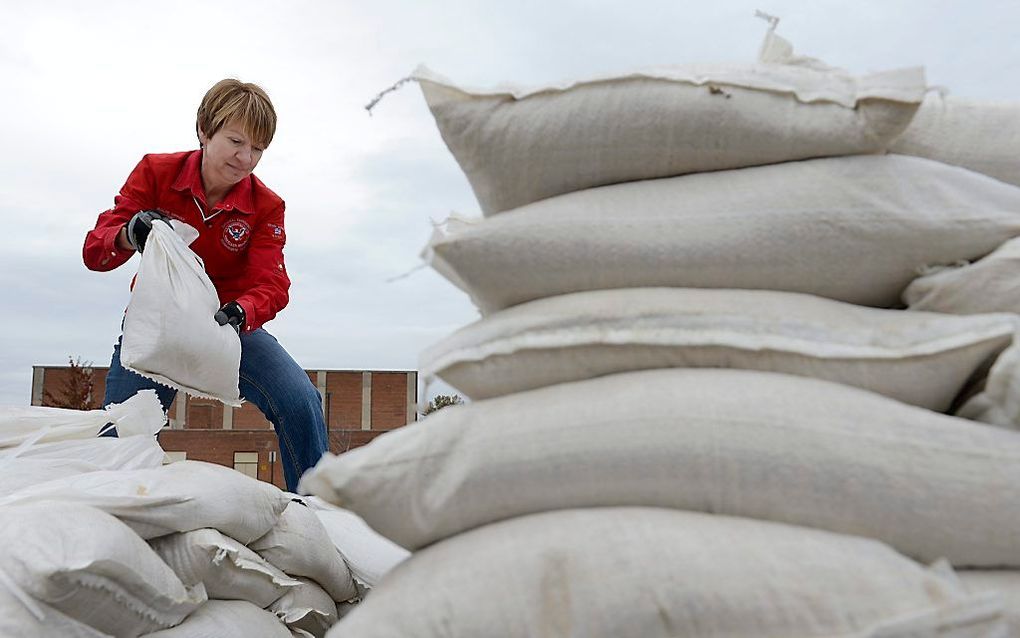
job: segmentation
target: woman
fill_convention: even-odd
[[[287,305],[290,282],[284,263],[284,202],[252,173],[275,134],[276,114],[267,94],[257,86],[227,78],[211,87],[198,108],[196,127],[201,149],[182,153],[145,155],[126,181],[112,208],[100,214],[94,229],[87,234],[83,250],[84,263],[90,270],[107,271],[124,264],[134,253],[143,251],[151,225],[177,218],[199,230],[200,235],[190,246],[202,259],[219,296],[220,310],[210,320],[232,325],[239,332],[241,347],[239,386],[241,397],[255,404],[272,423],[277,433],[287,487],[293,492],[302,473],[317,462],[328,447],[320,395],[303,369],[262,326]],[[155,389],[165,410],[169,408],[177,391],[125,369],[120,362],[120,342],[118,338],[107,377],[104,405],[121,402],[143,389]]]

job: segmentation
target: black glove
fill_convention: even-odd
[[[239,333],[244,327],[246,318],[244,309],[235,301],[226,303],[215,313],[214,318],[219,325],[231,325]]]
[[[136,250],[140,253],[144,250],[144,246],[153,224],[154,220],[160,220],[169,225],[169,221],[163,215],[156,211],[152,210],[138,211],[125,225],[127,242]]]

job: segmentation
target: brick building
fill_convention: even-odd
[[[217,401],[192,397],[179,392],[168,413],[169,423],[158,436],[161,445],[171,458],[207,461],[229,466],[281,487],[285,486],[276,435],[271,425],[254,405],[246,402],[239,408],[230,408]],[[417,371],[306,370],[322,396],[331,452],[337,453],[365,444],[380,434],[417,421]],[[47,405],[49,396],[60,396],[72,373],[70,366],[33,366],[32,405]],[[93,366],[93,406],[100,406],[105,390],[105,379],[108,368]]]

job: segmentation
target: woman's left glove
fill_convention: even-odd
[[[219,325],[231,325],[239,333],[244,327],[246,318],[244,309],[235,301],[231,301],[224,305],[215,313],[214,318]]]

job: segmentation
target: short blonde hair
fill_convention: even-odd
[[[196,123],[196,131],[211,137],[229,122],[238,121],[254,144],[264,148],[268,147],[275,133],[277,118],[275,110],[266,92],[254,83],[243,83],[235,79],[228,78],[218,82],[206,92],[198,109]]]

